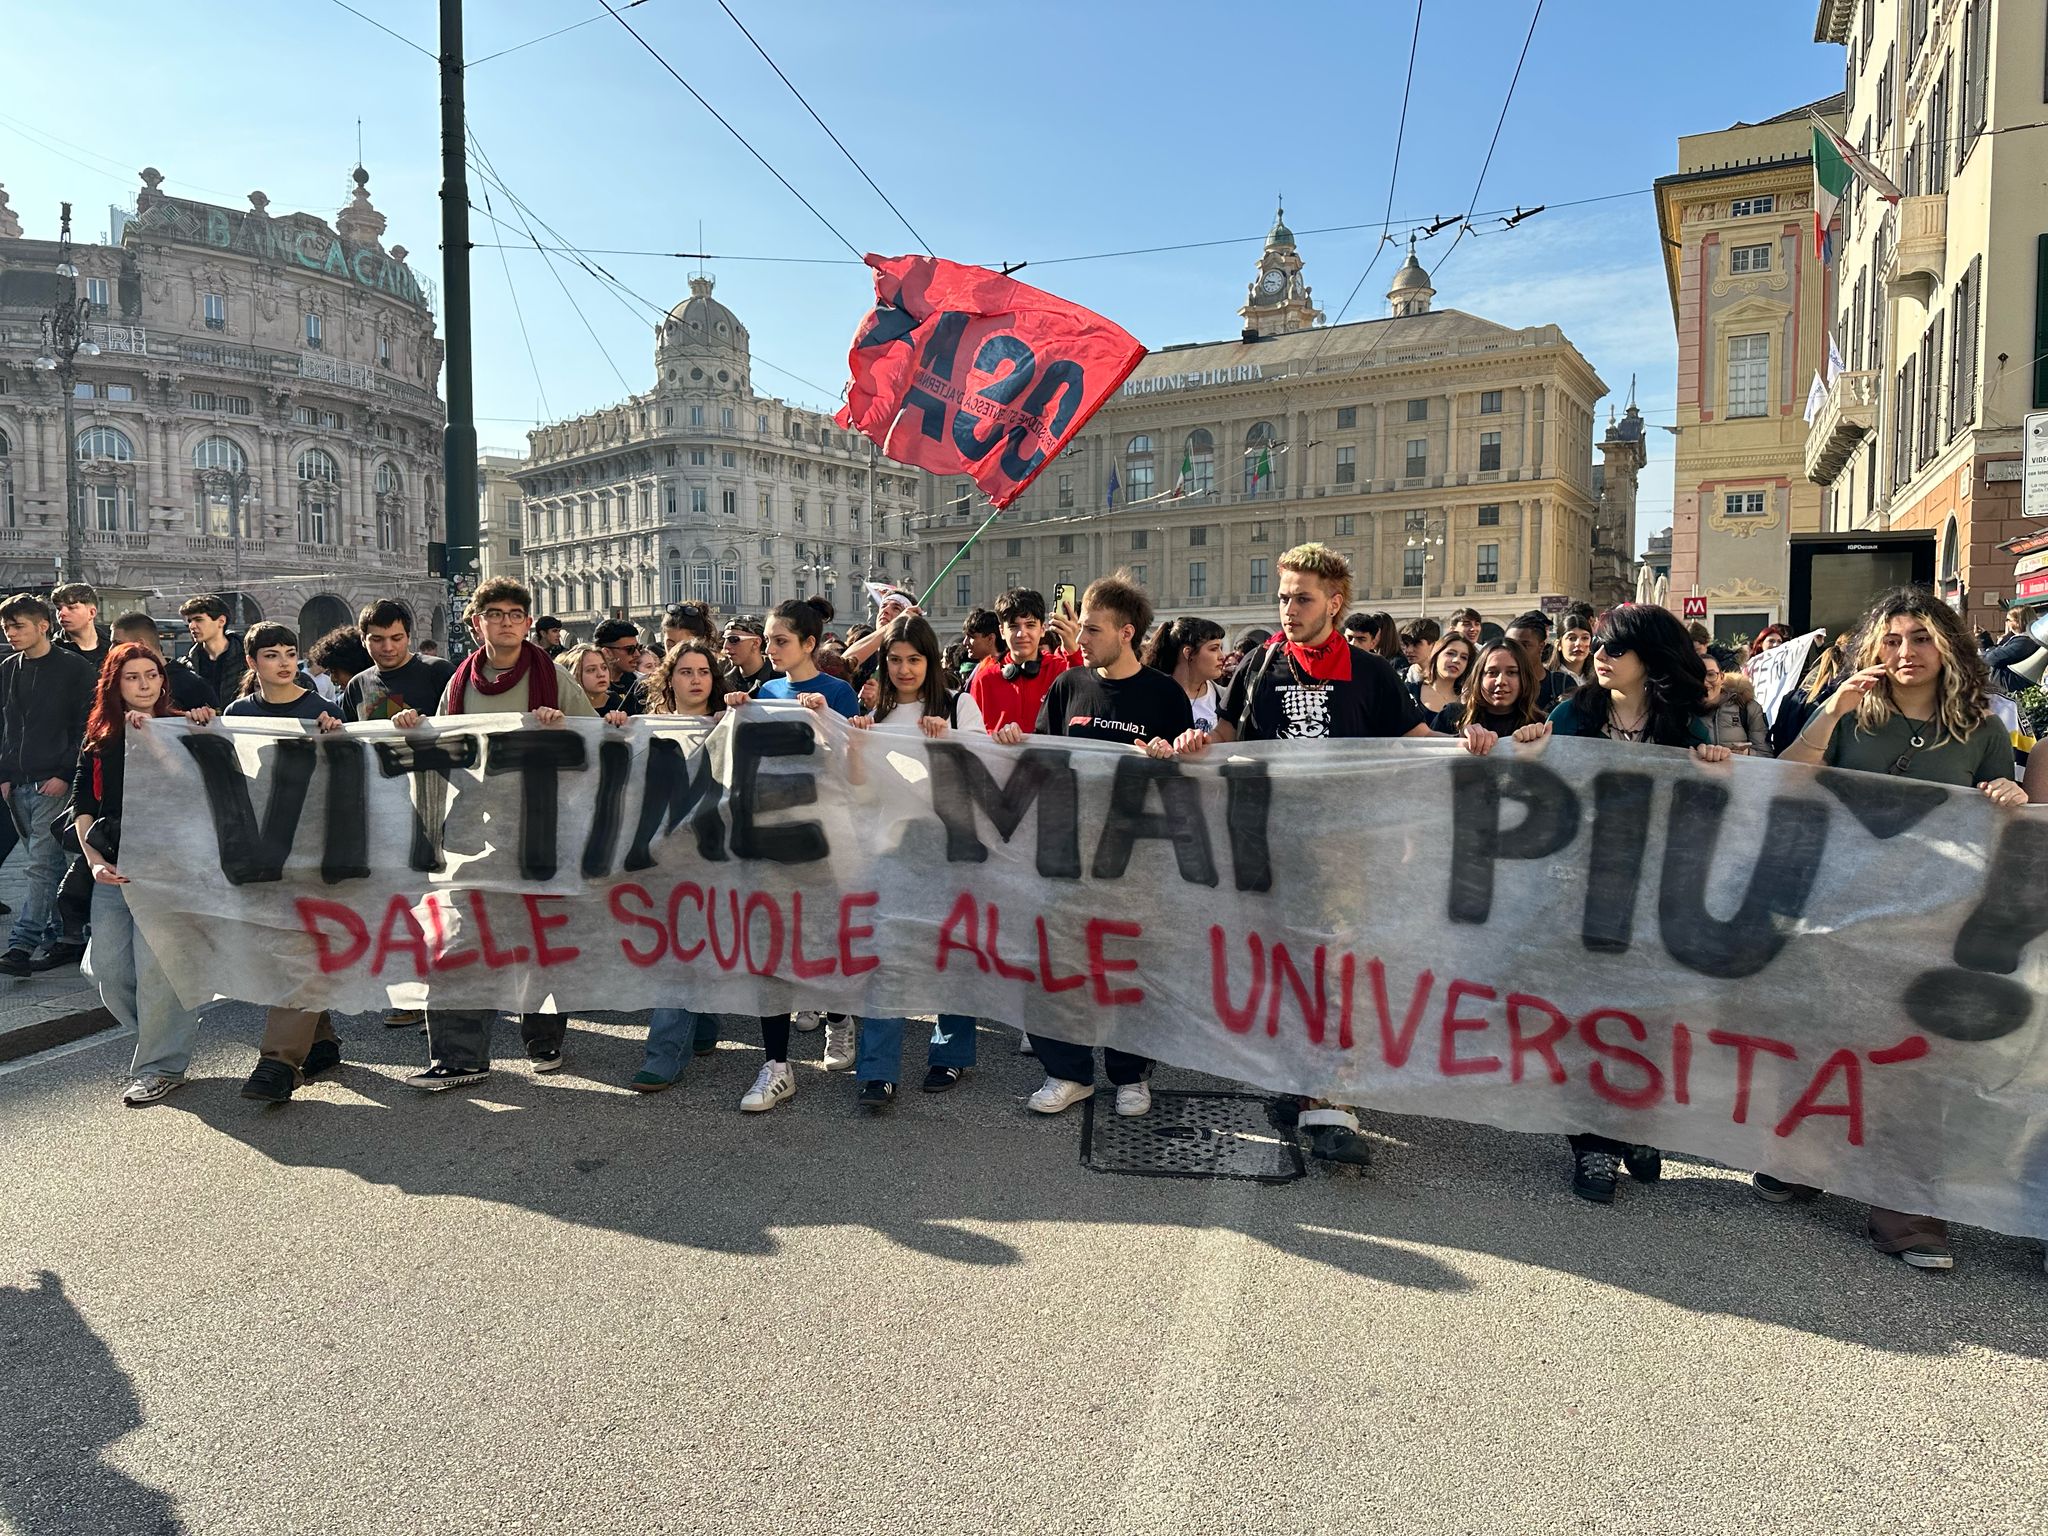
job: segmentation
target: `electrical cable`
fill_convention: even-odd
[[[482,56],[465,60],[465,69],[470,69],[600,21],[602,17],[592,16],[555,30]],[[644,4],[647,0],[627,0],[623,8],[629,9]]]
[[[502,246],[498,253],[522,338],[534,376],[540,405],[547,415],[553,416],[552,409],[547,400],[545,389],[517,292],[509,267],[509,261]],[[483,193],[485,204],[485,215],[495,227],[498,223],[491,205],[488,186],[484,186]]]
[[[1493,156],[1543,8],[1544,0],[1536,0],[1528,30],[1513,74],[1503,100],[1503,104],[1463,222],[1450,250],[1436,264],[1435,270],[1439,273],[1457,249],[1468,229]]]
[[[1391,227],[1391,210],[1396,190],[1415,63],[1419,46],[1419,36],[1424,0],[1417,0],[1415,18],[1411,36],[1411,45],[1389,181],[1389,190],[1379,237],[1371,257],[1331,325],[1331,329],[1340,324],[1389,243],[1389,231]],[[1319,354],[1323,343],[1319,342],[1317,350]]]
[[[858,259],[864,254],[834,225],[721,114],[625,19],[609,0],[599,0],[606,10],[649,55],[720,123],[765,168],[800,202]]]
[[[344,0],[331,0],[335,5],[366,22],[395,40],[439,64],[439,55],[351,5]]]
[[[869,186],[903,225],[924,252],[931,253],[934,249],[869,174],[817,112],[724,0],[718,0],[719,6],[771,68]]]

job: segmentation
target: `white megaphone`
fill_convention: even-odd
[[[2027,628],[2026,632],[2041,648],[2027,658],[2013,665],[2010,669],[2038,687],[2043,681],[2044,673],[2048,673],[2048,609],[2044,609]]]

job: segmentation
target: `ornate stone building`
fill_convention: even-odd
[[[429,542],[441,538],[440,458],[444,411],[436,390],[442,355],[426,286],[406,267],[404,247],[384,248],[385,217],[369,201],[366,172],[358,168],[352,197],[331,225],[311,213],[274,214],[260,191],[239,211],[169,195],[157,170],[145,169],[133,216],[117,217],[112,244],[72,247],[76,279],[57,274],[57,243],[22,238],[17,218],[0,216],[0,588],[48,589],[66,542],[66,454],[75,454],[87,575],[110,606],[139,606],[170,622],[181,599],[208,590],[231,598],[241,624],[263,616],[296,625],[307,640],[351,618],[360,601],[392,593],[414,602],[423,632],[445,640],[442,586],[427,576]],[[99,351],[76,359],[74,442],[63,443],[58,375],[36,368],[46,314],[73,290],[89,304],[88,338]]]
[[[1707,624],[1722,640],[1750,636],[1774,621],[1804,624],[1810,604],[1794,597],[1794,546],[1823,537],[1823,496],[1805,475],[1805,407],[1811,382],[1826,360],[1829,273],[1812,250],[1811,111],[1839,129],[1843,102],[1837,96],[1769,118],[1679,139],[1677,171],[1656,181],[1658,217],[1679,354],[1670,594],[1675,611],[1690,597],[1704,599]]]
[[[865,439],[835,427],[829,416],[753,392],[748,332],[731,310],[712,297],[713,278],[694,276],[690,294],[657,327],[654,388],[625,402],[529,433],[529,456],[515,476],[526,500],[525,573],[538,605],[586,636],[598,618],[621,615],[651,626],[669,602],[700,601],[724,615],[762,611],[780,601],[823,591],[840,607],[842,619],[863,616],[862,578],[902,582],[912,577],[919,470],[875,459]]]
[[[523,455],[508,450],[487,448],[478,455],[479,532],[478,577],[508,576],[516,580],[524,580],[523,541],[526,533],[523,497],[515,475],[524,465]]]
[[[1306,285],[1296,239],[1280,217],[1268,235],[1232,340],[1165,347],[1151,354],[1073,443],[947,575],[927,608],[948,622],[1016,585],[1052,590],[1126,567],[1147,586],[1161,615],[1204,613],[1237,632],[1276,622],[1277,557],[1294,543],[1317,538],[1349,556],[1357,578],[1355,605],[1412,618],[1471,605],[1493,620],[1591,595],[1597,538],[1633,554],[1633,474],[1625,449],[1607,459],[1613,492],[1604,515],[1628,527],[1597,533],[1593,463],[1594,409],[1606,386],[1556,325],[1514,328],[1434,304],[1435,288],[1413,249],[1392,281],[1387,317],[1327,327]],[[965,479],[929,483],[920,581],[930,583],[987,513]]]

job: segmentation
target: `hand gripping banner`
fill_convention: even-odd
[[[868,255],[865,260],[875,270],[876,306],[857,331],[850,353],[851,384],[848,401],[835,418],[842,427],[862,431],[888,458],[936,473],[971,477],[998,509],[1010,505],[1138,365],[1146,348],[1101,315],[1000,274],[931,257]]]
[[[352,1010],[398,1005],[631,1010],[662,1004],[751,1015],[814,1006],[879,1017],[946,1011],[988,1017],[1261,1086],[1392,1111],[1537,1131],[1593,1131],[1769,1172],[1895,1208],[2048,1236],[2048,810],[2001,811],[1974,792],[1759,759],[1703,767],[1684,754],[1563,738],[1474,758],[1447,741],[1258,744],[1165,763],[1107,744],[1034,738],[1021,748],[884,726],[867,733],[793,705],[748,705],[709,730],[670,719],[533,729],[513,717],[455,718],[409,734],[370,724],[315,739],[283,724],[151,724],[128,735],[126,824],[122,863],[141,930],[181,996]]]

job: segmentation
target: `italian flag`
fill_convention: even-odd
[[[1817,259],[1831,265],[1833,253],[1831,230],[1840,203],[1848,194],[1851,184],[1859,178],[1885,201],[1896,205],[1902,195],[1900,188],[1875,167],[1872,162],[1827,125],[1814,116],[1812,158],[1814,170],[1814,250]]]
[[[1271,461],[1267,450],[1262,445],[1255,467],[1255,479],[1262,481],[1270,480],[1272,472]]]
[[[1176,498],[1185,496],[1187,483],[1192,473],[1191,451],[1184,447],[1184,456],[1179,468],[1178,475],[1172,495]]]

